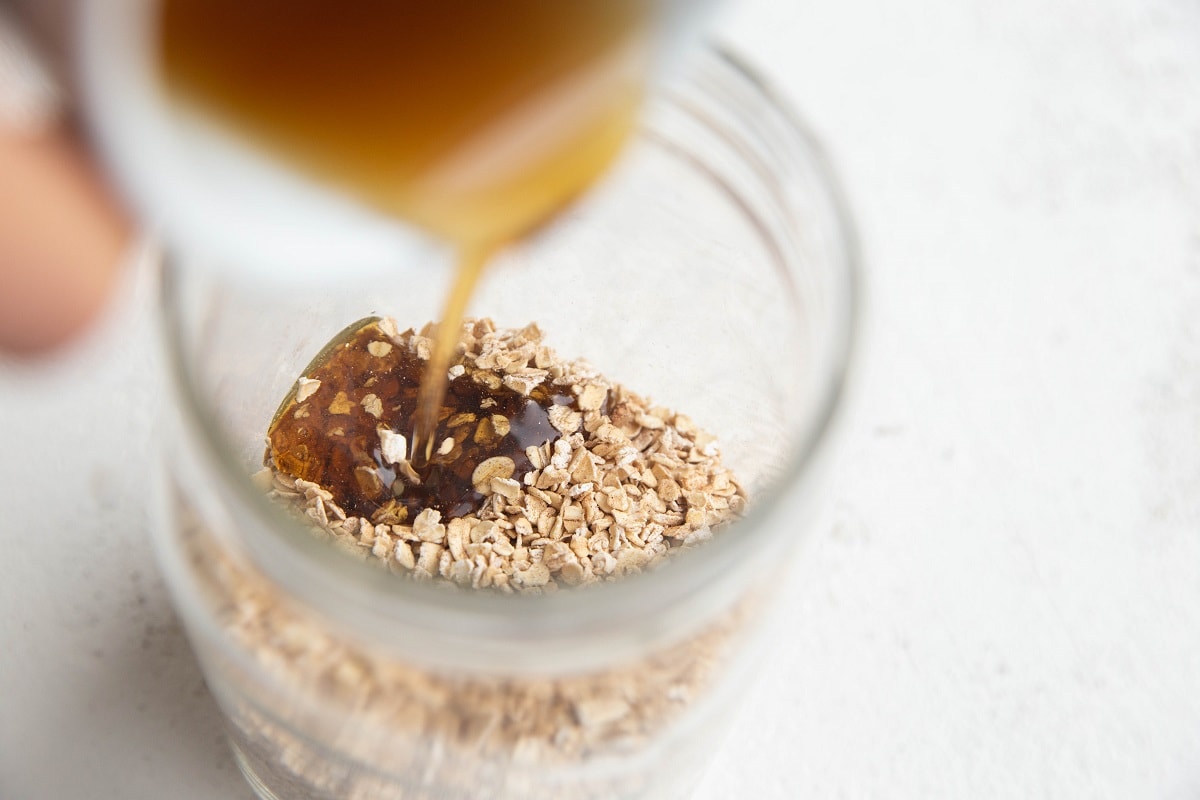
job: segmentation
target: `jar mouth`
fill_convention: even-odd
[[[770,552],[767,541],[795,533],[789,526],[767,522],[785,512],[789,499],[805,485],[827,445],[843,402],[858,335],[860,300],[860,259],[858,242],[842,189],[816,137],[756,73],[722,45],[710,45],[701,56],[703,66],[738,84],[776,115],[814,180],[810,188],[827,207],[839,263],[832,269],[834,288],[828,300],[831,332],[808,382],[814,387],[808,413],[790,432],[795,443],[776,476],[754,495],[743,514],[703,544],[673,554],[651,569],[616,580],[536,596],[453,589],[442,584],[398,579],[387,572],[342,556],[315,537],[303,535],[302,526],[251,484],[213,405],[207,401],[189,357],[180,306],[181,280],[171,258],[163,258],[160,310],[169,369],[184,426],[199,461],[217,475],[220,493],[248,515],[251,525],[268,532],[245,548],[258,569],[287,593],[380,643],[402,645],[416,633],[444,645],[430,660],[465,665],[487,663],[488,655],[511,654],[513,645],[556,642],[570,663],[573,648],[582,648],[600,632],[627,636],[632,648],[647,635],[629,624],[653,614],[655,628],[686,634],[701,604],[717,612],[732,604],[746,583],[735,578]],[[620,648],[610,638],[605,649]]]

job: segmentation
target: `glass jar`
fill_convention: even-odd
[[[426,281],[349,278],[336,286],[237,284],[216,278],[229,270],[197,269],[186,252],[164,256],[160,307],[174,414],[157,506],[156,541],[164,572],[210,687],[226,715],[238,764],[262,798],[671,798],[691,791],[742,692],[783,565],[804,536],[819,493],[820,464],[842,396],[856,319],[856,246],[833,178],[813,139],[733,56],[708,49],[651,98],[638,139],[603,185],[538,235],[504,253],[479,290],[473,311],[515,328],[535,320],[558,353],[586,358],[613,380],[686,414],[718,437],[724,458],[748,492],[742,518],[650,570],[610,583],[534,596],[456,590],[397,577],[369,563],[370,541],[357,542],[356,559],[310,535],[250,478],[262,465],[264,434],[274,411],[313,354],[348,322],[378,312],[417,327],[435,315],[448,280],[448,253],[415,247],[411,257],[429,262]]]

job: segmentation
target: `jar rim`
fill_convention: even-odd
[[[283,590],[375,639],[405,640],[415,630],[439,640],[460,655],[449,660],[469,664],[519,645],[554,641],[568,650],[599,631],[619,632],[652,608],[663,613],[660,626],[683,624],[682,607],[689,606],[697,587],[712,587],[712,603],[732,602],[729,576],[753,554],[767,551],[762,542],[778,527],[764,523],[782,511],[789,493],[805,482],[825,448],[844,401],[859,334],[861,271],[859,244],[844,193],[819,140],[757,72],[723,45],[711,44],[703,55],[707,66],[736,81],[777,115],[812,173],[833,224],[832,235],[840,253],[832,333],[823,372],[813,375],[815,403],[796,428],[796,444],[776,476],[733,523],[701,545],[673,555],[651,570],[579,589],[535,596],[490,592],[448,591],[434,583],[402,580],[349,558],[328,556],[333,551],[314,537],[292,536],[299,525],[253,487],[221,428],[215,409],[205,402],[189,362],[180,316],[174,312],[179,281],[169,256],[162,259],[161,316],[169,371],[187,432],[199,446],[198,457],[219,476],[220,490],[249,512],[256,525],[282,534],[267,538],[272,559],[255,558],[255,566]]]

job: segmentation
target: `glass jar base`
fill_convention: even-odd
[[[254,793],[258,800],[283,800],[269,787],[256,770],[249,757],[232,738],[227,737],[227,741],[232,751],[239,770]]]

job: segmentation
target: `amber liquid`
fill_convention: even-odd
[[[210,111],[285,160],[387,212],[458,243],[460,270],[445,308],[417,414],[415,436],[429,456],[433,443],[432,432],[462,316],[484,264],[495,250],[545,221],[596,180],[631,133],[640,95],[652,3],[641,0],[351,0],[161,0],[162,72],[171,91]]]
[[[576,398],[543,383],[526,396],[488,378],[484,371],[469,369],[450,383],[433,412],[434,438],[440,446],[426,457],[417,483],[402,474],[381,450],[378,427],[401,431],[424,400],[426,361],[387,335],[372,318],[347,328],[305,371],[305,377],[321,381],[316,391],[300,400],[291,395],[279,410],[268,432],[268,460],[281,472],[323,485],[347,513],[391,524],[410,523],[424,508],[435,508],[448,520],[477,511],[487,499],[473,483],[473,469],[489,457],[502,456],[512,460],[518,481],[531,469],[527,448],[547,444],[559,435],[549,421],[548,409],[553,405],[577,406]],[[386,351],[370,352],[371,343],[386,345]]]

